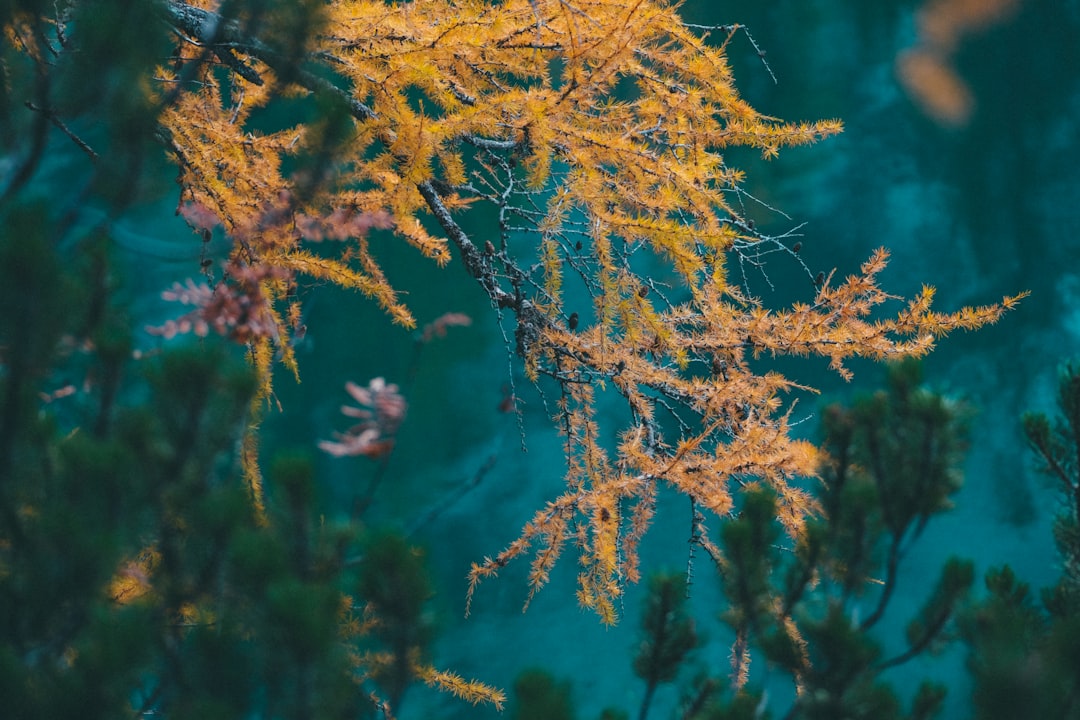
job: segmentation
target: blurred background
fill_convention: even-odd
[[[814,147],[788,150],[775,162],[733,152],[728,162],[747,171],[747,190],[762,203],[746,209],[764,231],[780,234],[801,224],[802,255],[810,267],[845,276],[882,245],[893,253],[881,285],[897,295],[909,296],[925,283],[935,286],[940,310],[990,302],[1029,289],[1030,297],[995,327],[946,339],[924,364],[928,384],[976,408],[965,482],[954,511],[932,523],[906,560],[891,610],[896,622],[881,640],[901,648],[903,627],[950,554],[973,559],[979,573],[1006,562],[1036,588],[1052,583],[1060,571],[1050,532],[1056,497],[1036,473],[1019,431],[1019,415],[1027,409],[1052,411],[1058,367],[1080,353],[1080,6],[1078,0],[984,0],[977,2],[894,0],[775,0],[771,2],[688,0],[682,7],[688,22],[711,26],[738,22],[750,31],[734,35],[728,50],[743,95],[761,112],[788,120],[842,119],[846,132]],[[380,481],[366,520],[403,530],[425,549],[437,588],[435,664],[509,689],[522,669],[538,666],[569,682],[579,718],[597,718],[605,706],[634,711],[644,690],[630,668],[643,590],[628,590],[622,624],[607,630],[575,604],[575,563],[570,553],[524,614],[526,562],[479,587],[469,619],[463,616],[468,565],[504,548],[539,506],[560,494],[564,451],[550,418],[555,408],[524,381],[504,339],[513,332],[510,318],[503,325],[459,265],[438,270],[395,242],[378,252],[421,325],[447,312],[467,313],[474,321],[426,344],[397,327],[361,297],[329,288],[307,288],[308,333],[298,348],[302,383],[283,375],[275,385],[283,411],[267,417],[263,447],[313,446],[347,424],[339,413],[344,383],[381,376],[401,387],[410,409],[386,467],[365,458],[318,457],[327,517],[344,513],[375,477]],[[173,215],[174,196],[129,215],[116,234],[132,266],[127,285],[134,312],[152,322],[172,312],[159,302],[160,290],[192,274],[191,232]],[[846,384],[820,360],[785,361],[781,367],[793,379],[821,389],[821,397],[803,399],[801,432],[816,440],[818,409],[881,385],[883,369],[855,362],[855,381]],[[684,498],[666,497],[643,549],[643,572],[686,569],[689,518]],[[722,608],[708,562],[698,559],[691,604],[708,641],[695,662],[716,672],[727,666],[730,639],[715,618]],[[962,654],[953,651],[940,658],[919,658],[887,675],[903,689],[930,675],[950,685],[945,718],[967,717]],[[498,714],[419,687],[410,691],[399,717],[482,718]],[[759,291],[769,305],[810,298],[814,288],[781,259]],[[677,699],[674,689],[659,689],[651,716],[669,717]],[[481,241],[492,219],[479,210],[468,222]],[[769,685],[768,669],[757,667],[753,680]],[[521,418],[505,410],[514,391]]]

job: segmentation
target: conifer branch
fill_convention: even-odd
[[[185,189],[238,239],[237,258],[354,287],[374,298],[401,324],[415,324],[362,236],[336,259],[312,254],[299,245],[310,240],[289,218],[328,212],[389,213],[397,236],[440,264],[456,257],[499,315],[508,310],[516,319],[514,349],[531,381],[545,376],[557,382],[565,399],[559,413],[568,432],[566,493],[536,515],[517,544],[470,572],[470,588],[531,547],[536,547],[529,594],[543,584],[558,552],[583,527],[581,600],[609,618],[624,581],[637,579],[637,544],[651,522],[655,485],[670,484],[702,509],[727,517],[742,486],[755,477],[777,491],[779,518],[795,541],[818,504],[792,480],[817,473],[818,452],[790,435],[791,392],[810,389],[751,364],[763,355],[821,356],[846,379],[845,359],[857,356],[885,359],[925,354],[938,336],[992,322],[1016,300],[952,314],[934,313],[927,290],[893,319],[880,319],[879,306],[894,299],[876,285],[888,255],[880,250],[843,283],[822,270],[812,281],[806,302],[776,310],[751,294],[750,281],[774,256],[789,258],[810,276],[792,240],[799,228],[777,235],[763,233],[744,214],[742,173],[724,164],[724,148],[745,145],[772,157],[785,147],[813,142],[841,131],[839,122],[787,123],[759,114],[739,98],[724,52],[701,41],[701,34],[720,28],[731,36],[743,27],[702,28],[688,25],[666,4],[597,1],[584,15],[559,2],[518,2],[511,14],[507,5],[454,7],[452,21],[432,20],[451,6],[429,5],[421,15],[394,4],[377,16],[356,17],[348,5],[329,4],[324,20],[334,25],[296,53],[277,50],[255,27],[176,0],[168,0],[165,18],[195,46],[185,47],[179,64],[201,65],[210,50],[248,86],[239,94],[200,68],[201,90],[178,97],[162,119],[181,165]],[[280,83],[335,101],[326,127],[260,136],[245,126],[250,112],[268,101]],[[622,397],[632,417],[614,456],[602,451],[594,421],[595,389],[610,384]],[[472,203],[490,203],[498,213],[498,237],[481,243],[461,226],[458,213]],[[310,153],[313,170],[300,179],[281,176],[283,156]],[[641,270],[660,257],[678,281],[659,283]],[[284,280],[263,290],[272,319],[284,297]],[[288,348],[288,324],[274,321],[264,341]],[[629,80],[638,86],[634,101],[612,103],[615,86]],[[566,298],[572,283],[589,297],[592,306],[567,307]],[[536,239],[536,260],[513,245],[518,236]],[[743,271],[742,287],[726,278],[732,261]],[[716,558],[714,547],[703,534],[693,540]],[[471,33],[468,48],[454,41],[458,30]],[[669,427],[655,419],[657,410],[675,419]],[[330,132],[341,109],[348,122]],[[558,78],[550,73],[554,62],[566,64]],[[634,507],[632,517],[611,511],[624,506]],[[341,177],[320,169],[333,162]],[[441,232],[428,234],[431,217]]]
[[[890,538],[886,566],[886,572],[881,593],[874,609],[859,625],[859,629],[864,631],[874,626],[882,618],[894,592],[898,574],[899,565],[901,557],[900,540],[894,534]]]
[[[522,301],[504,290],[499,286],[490,258],[484,255],[472,240],[457,223],[430,181],[426,181],[418,185],[418,189],[437,221],[460,252],[466,269],[481,285],[489,297],[494,307],[501,308],[512,308],[521,312]]]

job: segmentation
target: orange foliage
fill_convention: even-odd
[[[919,34],[924,41],[945,51],[952,51],[963,36],[1002,21],[1017,9],[1021,0],[932,0],[923,7],[919,14]]]
[[[841,132],[838,120],[791,124],[760,114],[739,95],[725,54],[743,28],[688,26],[668,0],[430,0],[423,2],[344,0],[297,6],[311,32],[303,45],[284,42],[265,17],[219,17],[233,5],[205,0],[164,0],[161,11],[177,37],[171,62],[147,75],[147,92],[162,105],[159,136],[180,169],[180,211],[203,237],[218,224],[234,240],[225,290],[190,284],[171,291],[197,308],[164,332],[216,329],[250,345],[266,399],[274,356],[294,367],[290,336],[300,327],[296,275],[354,288],[375,300],[398,324],[413,328],[415,318],[382,271],[367,232],[378,228],[440,265],[455,257],[486,294],[496,312],[516,316],[515,344],[530,379],[549,378],[562,395],[556,419],[566,436],[566,491],[539,511],[506,550],[471,567],[469,593],[513,559],[531,554],[530,595],[542,586],[568,543],[580,556],[579,601],[613,623],[623,584],[639,579],[637,549],[654,516],[659,488],[668,486],[692,499],[696,542],[715,556],[719,553],[703,533],[702,509],[724,518],[736,507],[739,488],[765,482],[779,495],[780,521],[793,539],[818,508],[796,479],[814,475],[820,459],[815,447],[791,437],[793,404],[784,394],[801,386],[753,360],[783,355],[819,356],[847,378],[846,360],[860,355],[878,360],[923,355],[944,334],[993,322],[1017,300],[947,314],[933,311],[929,288],[889,317],[882,307],[893,299],[876,284],[888,256],[881,250],[842,283],[810,272],[786,237],[764,234],[742,213],[743,175],[724,155],[729,148],[749,147],[767,157]],[[802,267],[815,292],[792,307],[772,308],[728,277],[727,267],[761,268],[770,254]],[[597,425],[596,392],[610,388],[625,400],[628,422],[619,432]],[[480,240],[459,225],[460,212],[476,203],[494,208],[500,223]],[[283,99],[307,110],[272,132],[251,121],[256,112]],[[253,434],[243,447],[256,501],[259,497]],[[374,388],[349,389],[362,403]],[[465,691],[453,678],[431,679]],[[239,306],[238,293],[257,303]]]
[[[161,561],[160,553],[155,548],[146,548],[135,558],[125,562],[111,580],[108,589],[108,597],[113,601],[119,604],[124,605],[132,603],[152,592],[151,578]]]
[[[952,57],[964,36],[1001,21],[1014,11],[1019,4],[1019,0],[930,0],[920,12],[918,19],[919,42],[916,47],[905,51],[898,56],[896,63],[897,74],[908,93],[930,117],[945,125],[957,126],[965,124],[973,111],[974,100],[968,87],[953,66]]]

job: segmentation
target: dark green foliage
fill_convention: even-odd
[[[44,207],[16,205],[0,214],[0,532],[0,688],[4,718],[111,718],[158,714],[172,718],[356,718],[373,709],[356,660],[356,631],[344,631],[344,615],[367,602],[386,614],[375,638],[410,670],[388,689],[399,699],[414,662],[423,659],[433,631],[423,603],[432,593],[419,558],[400,538],[385,536],[371,541],[358,574],[347,563],[353,532],[316,521],[317,496],[310,460],[301,453],[283,454],[271,466],[266,518],[257,514],[237,456],[255,386],[251,370],[237,354],[211,339],[137,360],[132,357],[124,315],[112,303],[112,272],[98,235],[64,240],[92,250],[79,263],[63,264],[53,232],[59,231]]]
[[[721,530],[723,546],[729,561],[722,576],[724,590],[730,601],[730,608],[727,612],[727,621],[737,628],[750,627],[760,630],[762,622],[769,617],[773,591],[770,581],[776,561],[776,548],[781,532],[779,525],[776,521],[776,505],[774,495],[767,490],[757,489],[746,493],[743,505],[737,518],[726,523]]]
[[[797,701],[798,717],[819,720],[842,717],[874,719],[899,718],[899,702],[894,693],[887,685],[878,681],[875,666],[880,662],[881,652],[880,646],[868,633],[861,631],[838,603],[830,602],[826,615],[822,620],[803,624],[805,637],[809,647],[809,665],[804,674],[805,691]]]
[[[961,486],[960,462],[966,449],[968,429],[963,409],[946,397],[921,389],[921,366],[917,361],[909,360],[892,367],[888,376],[888,393],[880,392],[857,403],[854,408],[859,446],[856,456],[870,471],[882,497],[881,510],[887,528],[893,535],[902,537],[910,531],[916,537],[932,515],[951,508],[950,496]]]
[[[1056,585],[1043,591],[1038,599],[1008,566],[988,571],[985,581],[988,596],[965,613],[960,629],[968,650],[968,666],[974,681],[974,711],[979,720],[1003,720],[1007,718],[1080,718],[1080,532],[1077,528],[1080,505],[1080,369],[1070,363],[1061,372],[1058,389],[1058,416],[1052,420],[1042,413],[1027,413],[1021,418],[1024,435],[1039,461],[1040,470],[1051,478],[1061,500],[1061,510],[1054,524],[1054,535],[1062,560],[1062,577]]]
[[[888,377],[888,389],[857,400],[849,410],[835,405],[824,412],[825,446],[833,460],[822,470],[826,489],[822,500],[829,522],[831,569],[842,586],[845,600],[866,590],[869,577],[880,577],[883,583],[876,607],[860,624],[868,629],[880,621],[894,589],[899,565],[908,548],[917,539],[932,516],[951,508],[951,496],[961,487],[961,461],[967,445],[969,413],[963,405],[920,387],[921,371],[917,362],[909,361],[891,367]],[[884,573],[874,574],[872,570],[884,561]]]
[[[1038,606],[1027,585],[1018,581],[1008,566],[989,572],[986,577],[987,598],[964,615],[960,633],[969,648],[968,667],[974,679],[974,717],[983,720],[1003,720],[1007,718],[1080,718],[1080,622],[1080,617],[1075,614],[1065,617],[1050,616]]]
[[[128,704],[127,691],[136,680],[138,668],[153,652],[146,643],[153,616],[143,608],[114,608],[103,591],[127,551],[135,546],[148,514],[141,511],[150,494],[130,478],[144,456],[117,434],[97,438],[92,432],[95,422],[74,424],[49,409],[43,398],[73,381],[66,371],[87,369],[72,359],[81,339],[75,331],[90,332],[80,299],[82,278],[66,270],[49,237],[50,220],[44,206],[29,204],[0,210],[0,661],[5,709],[15,717],[109,717]],[[120,365],[114,354],[90,360],[89,366]],[[100,416],[105,398],[92,392],[89,404],[98,404],[92,415]]]
[[[397,708],[406,689],[415,677],[414,667],[427,661],[435,625],[427,607],[427,602],[433,594],[422,553],[408,544],[402,536],[391,533],[380,533],[366,539],[357,584],[358,595],[370,603],[379,620],[373,632],[379,648],[390,652],[394,659],[392,663],[376,670],[374,677],[393,708]]]
[[[912,720],[929,720],[937,716],[941,710],[948,690],[944,684],[926,681],[920,684],[912,704],[912,710],[909,716]]]
[[[910,621],[906,629],[906,638],[910,647],[909,653],[916,654],[926,649],[933,651],[950,638],[945,633],[946,626],[955,615],[962,602],[966,599],[974,581],[974,566],[972,562],[953,557],[948,559],[942,570],[941,575],[931,594],[914,619]],[[903,660],[904,656],[893,660],[893,664]]]
[[[572,720],[575,716],[572,709],[570,686],[567,681],[558,681],[546,671],[539,669],[530,669],[522,672],[515,681],[514,686],[515,701],[511,713],[511,720]]]
[[[326,174],[326,168],[332,166],[341,153],[342,146],[353,138],[355,131],[349,109],[342,98],[335,94],[327,93],[315,96],[313,117],[304,147],[293,160],[294,164],[291,169],[297,179],[296,191],[299,197],[306,198],[331,179]]]
[[[698,640],[694,622],[685,609],[687,589],[685,576],[681,574],[657,574],[649,580],[649,590],[641,623],[644,635],[633,661],[633,671],[646,682],[646,690],[639,714],[639,720],[645,719],[655,689],[658,684],[672,681],[676,676],[680,666],[689,652],[697,646]]]
[[[258,37],[268,50],[264,55],[265,61],[272,65],[282,86],[296,81],[298,74],[304,70],[302,63],[310,41],[317,33],[325,31],[321,3],[310,0],[249,0],[242,3],[225,3],[222,7],[223,15],[235,18],[248,36]]]
[[[684,701],[681,717],[685,720],[769,720],[772,716],[763,702],[763,696],[760,692],[748,691],[740,692],[727,699],[721,691],[723,685],[710,678],[699,678],[692,688],[690,696]]]
[[[153,144],[162,103],[149,95],[154,68],[168,59],[172,40],[161,16],[161,4],[155,0],[111,0],[107,2],[73,3],[62,11],[68,20],[65,49],[54,66],[40,73],[34,105],[41,123],[51,124],[53,118],[62,118],[70,137],[62,137],[51,129],[53,142],[71,143],[71,137],[77,137],[82,152],[92,161],[93,193],[113,208],[125,208],[146,187],[135,179],[149,176],[144,171],[161,157]]]
[[[1022,419],[1024,435],[1039,460],[1040,470],[1052,480],[1062,501],[1062,510],[1057,516],[1054,528],[1054,536],[1063,560],[1064,570],[1060,585],[1055,591],[1058,605],[1063,603],[1074,613],[1080,613],[1080,367],[1070,364],[1063,369],[1059,378],[1057,403],[1060,414],[1052,421],[1043,413],[1026,413]]]
[[[649,590],[641,623],[644,635],[633,661],[634,672],[649,684],[669,682],[675,678],[680,664],[689,652],[696,647],[698,640],[693,620],[688,614],[685,607],[687,590],[685,576],[681,574],[657,574],[649,580]]]
[[[824,411],[825,446],[831,457],[822,471],[824,486],[819,495],[825,516],[811,521],[790,553],[783,550],[772,491],[760,488],[749,491],[737,517],[722,528],[722,584],[731,605],[722,615],[736,633],[734,678],[741,684],[745,667],[755,652],[790,675],[803,688],[785,718],[870,718],[931,717],[941,706],[943,688],[927,685],[920,690],[908,715],[894,690],[881,677],[883,671],[926,652],[936,651],[951,639],[953,621],[973,582],[973,565],[966,561],[950,560],[916,616],[908,624],[908,649],[888,658],[871,632],[886,614],[904,554],[932,516],[947,509],[960,481],[959,469],[966,438],[965,414],[960,406],[919,386],[919,367],[907,363],[891,368],[888,390],[858,400],[851,408],[834,405]],[[866,594],[871,596],[871,613],[860,619],[861,602]],[[744,707],[734,703],[726,713]]]
[[[157,128],[157,113],[174,98],[150,98],[143,75],[168,59],[161,3],[145,0],[75,5],[64,60],[39,65],[30,54],[0,49],[0,341],[0,695],[4,718],[137,717],[145,713],[177,718],[321,718],[374,716],[375,697],[399,700],[427,655],[434,628],[424,604],[432,593],[420,557],[399,538],[379,536],[366,545],[358,568],[355,529],[321,522],[311,460],[302,453],[279,453],[270,464],[265,514],[259,512],[242,470],[240,449],[249,425],[255,378],[241,348],[212,337],[170,344],[170,351],[133,353],[136,321],[124,306],[121,274],[111,258],[110,216],[87,229],[85,207],[120,210],[148,187],[140,171]],[[280,70],[295,73],[306,29],[319,26],[317,3],[226,4],[242,22],[262,23]],[[301,160],[315,181],[336,146],[349,136],[345,115],[322,108],[324,119]],[[390,670],[364,665],[363,641],[391,656]],[[361,637],[361,623],[346,623],[366,608],[382,615],[370,638]],[[73,154],[82,168],[57,183],[49,176]],[[0,22],[26,5],[0,2]],[[40,10],[48,16],[66,11],[63,3]],[[62,114],[71,126],[55,125],[55,114]],[[54,140],[68,151],[50,154]]]
[[[832,460],[823,470],[824,490],[821,495],[826,518],[810,524],[813,541],[828,547],[832,574],[845,596],[860,596],[870,587],[866,581],[883,560],[881,537],[883,524],[880,507],[880,497],[875,483],[869,475],[860,471],[856,459],[852,457],[856,450],[855,441],[856,423],[852,413],[836,405],[826,409],[823,422],[827,448]]]

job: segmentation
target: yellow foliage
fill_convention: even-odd
[[[498,710],[502,710],[506,698],[503,691],[474,680],[467,680],[451,672],[437,670],[429,666],[415,668],[418,676],[429,686],[437,687],[473,704],[490,703]]]
[[[252,34],[257,29],[216,16],[228,3],[164,1],[161,10],[176,34],[176,50],[168,67],[156,68],[154,94],[162,103],[160,138],[179,168],[184,215],[205,237],[219,223],[234,241],[228,268],[257,274],[269,321],[243,337],[262,380],[252,425],[243,445],[246,476],[260,514],[263,491],[255,460],[258,415],[273,396],[270,381],[274,357],[295,369],[289,334],[297,327],[296,275],[355,289],[376,301],[396,322],[411,328],[416,322],[383,271],[367,231],[377,229],[440,265],[456,258],[497,310],[517,317],[516,346],[530,379],[549,378],[562,394],[557,419],[566,436],[566,491],[536,513],[515,542],[470,569],[469,593],[515,558],[532,554],[529,596],[543,586],[568,542],[580,552],[579,599],[611,622],[624,584],[639,579],[637,548],[652,519],[659,487],[671,487],[721,518],[731,513],[738,489],[751,482],[767,483],[779,495],[779,520],[794,541],[818,508],[797,480],[815,475],[817,450],[791,438],[792,390],[810,390],[776,373],[763,372],[755,359],[786,355],[820,357],[845,378],[852,356],[884,360],[926,354],[944,334],[994,322],[1022,296],[1006,297],[998,304],[945,313],[933,310],[930,287],[889,315],[885,304],[899,302],[876,284],[889,256],[880,249],[852,277],[813,276],[784,238],[761,233],[741,211],[743,172],[728,165],[727,148],[748,147],[767,157],[841,132],[838,120],[788,123],[759,113],[738,95],[726,55],[741,27],[689,27],[669,0],[542,0],[389,2],[382,0],[331,0],[320,7],[320,32],[310,38],[299,66]],[[772,252],[802,267],[815,290],[789,307],[766,307],[728,267],[760,268]],[[252,113],[284,96],[325,112],[274,133],[261,131]],[[625,399],[629,419],[613,449],[595,419],[595,389],[609,387]],[[475,204],[497,213],[497,233],[477,239],[459,224],[458,213]],[[570,282],[582,288],[593,306],[568,307]],[[465,693],[461,682],[444,677],[436,683]]]
[[[968,35],[1000,22],[1020,7],[1020,0],[927,0],[918,13],[918,44],[899,54],[896,60],[896,73],[906,91],[928,116],[944,125],[963,126],[970,120],[976,101],[970,89],[955,68],[954,57],[962,40]]]
[[[146,548],[136,557],[124,563],[111,580],[108,590],[108,595],[111,600],[119,604],[124,605],[134,602],[152,592],[151,577],[160,563],[161,557],[159,552],[152,548]]]

